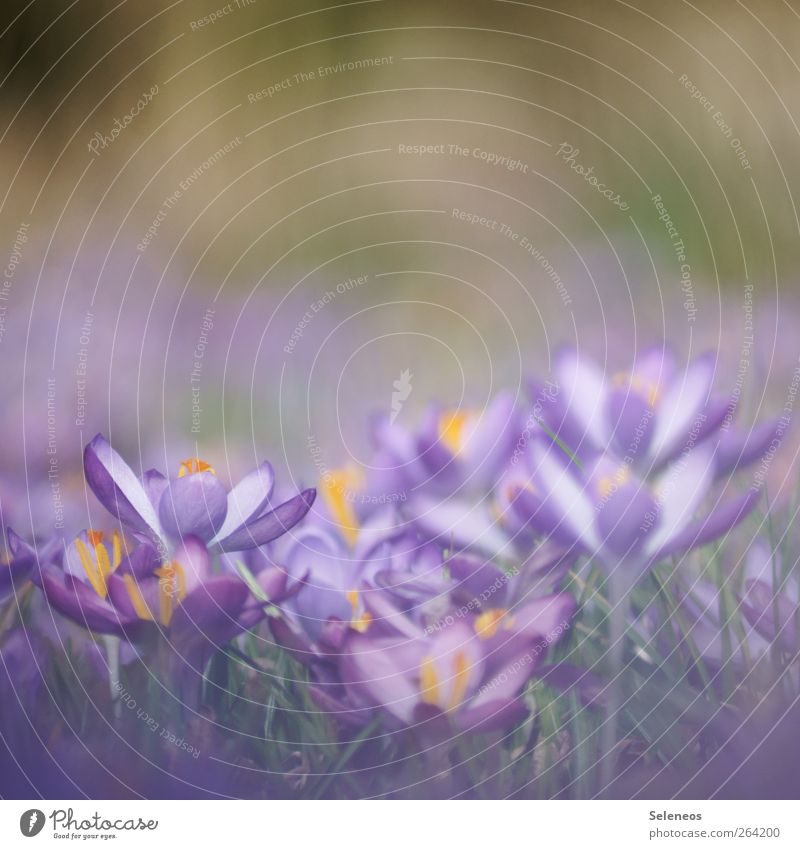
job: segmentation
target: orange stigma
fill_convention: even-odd
[[[189,475],[206,472],[216,475],[214,468],[208,463],[197,457],[193,457],[182,461],[179,468],[178,477],[182,477]]]

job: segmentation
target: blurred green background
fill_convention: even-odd
[[[800,3],[766,2],[403,2],[297,3],[260,0],[4,2],[0,30],[2,188],[0,219],[6,256],[12,257],[20,224],[28,226],[24,272],[17,275],[6,318],[5,360],[11,396],[34,377],[29,352],[41,346],[43,364],[34,381],[39,394],[49,365],[66,361],[66,421],[72,422],[81,328],[87,310],[95,312],[86,434],[118,413],[124,440],[150,432],[143,410],[167,429],[177,420],[182,439],[217,442],[220,432],[262,434],[309,468],[307,436],[333,432],[328,464],[348,454],[363,461],[366,413],[389,404],[392,383],[405,368],[416,375],[407,415],[415,416],[434,395],[451,404],[481,403],[503,385],[522,387],[526,374],[547,374],[553,349],[563,342],[590,346],[614,370],[640,345],[665,338],[687,357],[712,346],[729,366],[723,381],[733,384],[742,348],[757,327],[754,357],[741,393],[754,417],[781,407],[797,356],[798,180]],[[217,311],[203,378],[203,428],[192,432],[191,357],[208,307]],[[771,399],[764,394],[774,372],[780,376]],[[368,282],[338,291],[337,286],[361,277]]]

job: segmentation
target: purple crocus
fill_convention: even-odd
[[[95,530],[85,530],[64,547],[61,556],[42,567],[37,579],[50,605],[71,620],[94,632],[122,637],[133,636],[137,618],[123,614],[113,603],[109,595],[109,587],[115,580],[125,580],[124,576],[143,574],[157,567],[159,560],[156,550],[148,544],[139,544],[129,555],[120,533],[116,531],[110,534]]]
[[[716,473],[713,447],[705,445],[693,449],[665,469],[653,483],[639,478],[629,465],[608,454],[599,454],[582,464],[568,459],[559,449],[540,440],[532,447],[530,483],[517,490],[515,507],[540,533],[597,559],[612,576],[629,586],[651,565],[671,555],[681,554],[723,536],[748,515],[758,499],[758,492],[753,490],[725,501],[709,510],[703,518],[695,518],[700,506],[710,492]]]
[[[270,503],[274,482],[274,473],[269,463],[264,463],[246,476],[228,492],[209,464],[197,458],[190,458],[182,462],[176,478],[168,479],[155,470],[149,470],[140,480],[102,435],[97,435],[87,446],[84,453],[85,478],[93,492],[106,509],[141,539],[148,539],[167,552],[184,538],[191,537],[200,541],[212,552],[239,551],[262,545],[287,532],[303,518],[314,501],[315,490],[308,489],[274,508]]]
[[[541,405],[541,419],[549,430],[581,457],[587,457],[600,451],[617,455],[629,465],[645,472],[662,466],[677,457],[681,452],[710,438],[721,442],[716,471],[721,475],[755,460],[764,453],[774,435],[777,422],[770,422],[746,432],[738,432],[731,426],[734,408],[731,401],[712,393],[716,359],[713,354],[704,354],[680,369],[673,351],[654,345],[638,355],[631,368],[608,375],[589,356],[575,349],[563,349],[556,357],[553,376],[558,392],[548,394],[547,403]],[[541,386],[533,384],[533,395],[541,395]]]
[[[259,597],[255,598],[242,577],[214,572],[208,550],[201,540],[188,536],[173,549],[170,561],[164,563],[158,550],[150,542],[138,543],[129,553],[119,531],[110,534],[88,529],[64,547],[62,558],[41,569],[38,580],[50,605],[71,620],[96,633],[113,635],[142,646],[159,635],[165,636],[188,667],[200,670],[213,649],[258,623],[265,615],[265,605],[281,601],[285,595],[285,582],[277,586],[270,569],[258,576]]]
[[[491,556],[514,558],[518,553],[494,512],[491,495],[497,482],[507,467],[520,434],[520,425],[515,396],[511,391],[500,392],[484,410],[447,410],[438,405],[430,406],[419,429],[413,432],[388,419],[377,419],[372,431],[378,448],[371,475],[388,491],[400,490],[403,494],[402,511],[405,517],[428,539],[457,550],[475,549]]]
[[[338,642],[345,626],[365,630],[371,618],[365,607],[362,587],[373,581],[377,572],[386,565],[398,549],[411,543],[400,541],[408,534],[394,521],[394,513],[390,508],[378,512],[356,530],[350,523],[339,532],[324,519],[308,524],[290,538],[283,538],[271,548],[270,559],[281,564],[295,582],[292,596],[282,607],[285,618],[271,621],[273,631],[280,642],[296,651],[305,662],[313,662],[318,656],[319,651]]]
[[[568,631],[576,607],[573,597],[563,593],[523,603],[512,610],[491,607],[478,614],[467,614],[440,629],[423,629],[409,617],[385,619],[363,633],[350,630],[339,652],[339,675],[345,691],[352,694],[353,703],[381,708],[396,727],[422,724],[427,733],[448,734],[460,731],[484,732],[507,727],[523,719],[527,712],[521,694],[525,685],[540,668],[549,647]]]
[[[765,541],[757,540],[749,550],[745,564],[744,586],[740,598],[741,610],[758,638],[775,645],[795,659],[800,648],[797,637],[800,632],[800,594],[798,590],[797,574],[794,569],[788,573],[785,580],[780,555],[772,551]]]
[[[498,394],[485,409],[446,409],[434,403],[428,409],[418,430],[410,431],[389,417],[376,419],[373,424],[373,437],[378,448],[379,467],[394,476],[399,490],[421,490],[441,495],[467,490],[484,492],[491,488],[509,457],[519,433],[519,426],[515,395],[508,390]]]

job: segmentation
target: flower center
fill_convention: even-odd
[[[189,475],[206,472],[216,475],[214,468],[208,463],[197,457],[193,457],[182,461],[179,468],[178,477],[183,477]]]
[[[474,624],[474,628],[477,636],[483,640],[488,640],[496,634],[502,622],[504,630],[509,629],[513,623],[513,617],[506,618],[507,610],[498,608],[489,610],[477,617]]]
[[[170,623],[176,608],[186,597],[186,578],[184,569],[176,560],[162,565],[153,572],[158,578],[158,601],[159,613],[158,620],[163,627],[168,627]],[[137,616],[141,619],[151,621],[156,620],[141,591],[140,586],[132,575],[126,573],[123,578],[127,592]]]
[[[346,592],[346,597],[350,604],[352,609],[352,617],[349,625],[355,630],[363,634],[368,628],[374,617],[369,612],[361,610],[359,592],[354,589]]]
[[[639,375],[632,373],[621,372],[614,375],[612,382],[616,388],[628,387],[638,394],[645,398],[648,405],[651,409],[655,408],[660,398],[661,388],[659,384],[648,380]]]
[[[429,656],[424,657],[420,665],[420,697],[423,702],[437,707],[444,711],[452,711],[458,709],[465,697],[469,681],[469,665],[465,652],[459,650],[454,655],[452,661],[452,675],[447,682],[442,682],[436,669],[433,658]],[[444,685],[450,683],[448,694]]]
[[[439,416],[438,431],[439,438],[445,445],[453,455],[457,455],[464,448],[465,426],[469,419],[469,413],[462,411],[450,411]]]
[[[122,539],[120,533],[116,530],[112,535],[112,550],[110,555],[104,542],[105,536],[101,531],[88,530],[86,534],[87,542],[78,537],[74,542],[81,564],[93,589],[104,600],[107,596],[107,577],[120,565],[122,558]]]
[[[607,499],[615,492],[629,481],[630,477],[630,468],[626,465],[622,465],[617,468],[615,473],[603,477],[599,479],[596,486],[598,494],[601,499]]]

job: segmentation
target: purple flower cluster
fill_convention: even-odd
[[[7,529],[8,563],[0,568],[0,600],[19,605],[29,581],[39,588],[50,611],[94,634],[115,639],[133,657],[158,658],[165,643],[191,676],[171,661],[167,668],[182,699],[200,700],[198,684],[215,652],[252,631],[267,654],[278,651],[297,659],[306,671],[308,697],[337,727],[355,733],[376,720],[386,729],[444,742],[466,732],[495,732],[510,729],[530,715],[529,683],[537,677],[559,690],[582,681],[577,694],[588,703],[595,679],[567,652],[580,607],[566,575],[586,561],[609,576],[610,604],[624,606],[629,593],[652,566],[723,537],[754,510],[759,489],[730,493],[732,474],[763,455],[774,436],[773,422],[743,433],[733,427],[733,403],[713,392],[714,358],[704,355],[681,369],[671,352],[655,348],[643,352],[630,369],[610,377],[575,349],[560,353],[547,385],[532,381],[528,403],[505,390],[482,408],[452,410],[434,403],[413,430],[389,415],[371,421],[375,452],[368,469],[327,470],[318,485],[283,500],[275,497],[273,468],[265,462],[228,490],[211,465],[195,457],[182,461],[174,478],[151,469],[138,475],[101,435],[85,446],[84,471],[87,485],[110,516],[105,529],[85,529],[71,537],[27,542]],[[777,588],[763,570],[748,576],[737,597],[752,632],[753,652],[775,643],[787,652],[797,645],[797,595]],[[719,624],[702,583],[680,599],[696,626],[701,653],[719,657]]]

